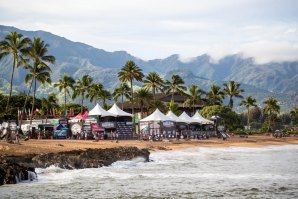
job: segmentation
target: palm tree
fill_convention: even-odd
[[[123,110],[123,106],[124,96],[126,99],[130,99],[131,97],[130,90],[129,86],[125,83],[121,83],[119,87],[115,88],[113,93],[112,95],[115,102],[117,102],[117,100],[120,96],[121,98],[121,102],[122,108]]]
[[[142,79],[144,76],[144,75],[141,69],[131,60],[130,60],[126,62],[126,63],[123,67],[118,74],[119,81],[123,83],[128,82],[130,83],[131,91],[131,95],[132,111],[133,116],[134,114],[134,103],[133,82],[134,80],[138,81],[142,81]]]
[[[171,101],[174,101],[174,93],[178,92],[179,93],[184,93],[184,92],[186,89],[186,87],[182,85],[184,85],[184,80],[178,75],[174,75],[173,73],[171,80],[172,81],[166,80],[164,84],[164,91],[165,89],[166,93],[170,93],[172,94]]]
[[[135,94],[136,102],[140,105],[141,113],[141,118],[143,118],[143,111],[144,105],[147,105],[148,108],[150,104],[150,99],[152,99],[153,95],[151,94],[147,88],[141,88],[137,90]]]
[[[232,81],[229,82],[229,84],[224,83],[223,85],[224,87],[223,92],[224,90],[225,95],[229,96],[229,106],[232,110],[233,106],[233,97],[239,98],[243,98],[244,97],[240,94],[245,91],[242,89],[240,89],[240,85],[242,84],[236,84],[236,82],[232,80]]]
[[[82,80],[77,80],[74,87],[74,92],[72,97],[73,99],[80,95],[81,95],[81,113],[83,113],[83,104],[86,92],[87,93],[88,93],[91,87],[93,80],[93,78],[87,75],[84,75],[82,78]]]
[[[195,114],[195,104],[199,103],[203,101],[202,99],[202,95],[206,93],[206,92],[201,89],[197,86],[195,85],[191,85],[188,90],[188,93],[185,93],[186,97],[186,99],[184,103],[190,105],[190,108],[191,106],[193,110],[193,114]]]
[[[49,45],[47,44],[39,38],[35,37],[33,41],[34,42],[30,42],[29,46],[26,50],[26,54],[33,62],[33,66],[26,64],[26,69],[30,70],[29,71],[29,74],[32,74],[32,77],[29,89],[25,101],[22,111],[22,115],[23,114],[25,109],[28,98],[30,94],[33,82],[37,82],[34,79],[37,74],[40,73],[51,72],[51,70],[48,64],[54,64],[55,62],[55,57],[51,55],[48,55],[48,49]],[[29,75],[27,81],[25,77],[25,83],[26,83],[30,80]],[[30,121],[30,125],[31,123],[33,121]],[[50,77],[49,75],[49,79],[50,81]],[[47,76],[47,74],[44,75]]]
[[[291,118],[294,123],[294,124],[298,122],[298,107],[294,107],[292,111],[290,112]]]
[[[6,111],[7,113],[10,100],[12,93],[13,80],[15,68],[20,67],[21,63],[25,63],[24,54],[26,54],[27,46],[30,42],[30,38],[23,38],[23,35],[16,32],[11,32],[7,35],[6,35],[4,40],[0,42],[0,51],[1,49],[0,59],[5,56],[12,55],[13,59],[12,72],[10,80],[10,89],[5,111]]]
[[[224,93],[220,88],[219,86],[213,85],[212,85],[208,93],[207,92],[208,104],[211,105],[221,105],[222,103],[223,98],[224,100]]]
[[[73,84],[74,86],[75,81],[72,77],[67,74],[64,74],[63,78],[58,80],[58,82],[54,84],[54,87],[58,87],[60,92],[63,90],[64,92],[64,112],[66,116],[66,97],[67,95],[70,96],[70,89],[73,90],[74,90]]]
[[[278,101],[274,98],[273,97],[268,97],[270,98],[263,102],[265,105],[264,110],[263,108],[264,113],[268,115],[269,119],[268,131],[269,131],[271,127],[271,123],[275,121],[272,120],[274,120],[274,116],[277,114],[279,114],[280,110],[280,106],[278,105]]]
[[[161,92],[163,91],[164,81],[156,72],[151,72],[145,77],[144,84],[145,88],[150,89],[152,89],[153,99],[154,97],[154,103],[156,100],[156,92],[161,91]]]
[[[38,82],[44,85],[46,83],[51,83],[50,72],[51,72],[49,68],[42,63],[39,63],[39,65],[37,65],[34,67],[33,67],[29,65],[27,66],[30,73],[26,75],[25,80],[26,83],[30,81],[31,79],[31,86],[33,82],[34,84],[34,89],[32,105],[30,119],[30,126],[32,123],[32,119],[34,110],[35,100],[36,90],[36,86],[37,82]]]
[[[107,100],[111,100],[112,96],[110,92],[107,90],[103,89],[101,92],[100,94],[99,92],[99,99],[101,99],[103,103],[103,107],[106,108],[107,108],[106,100],[107,102]]]
[[[250,124],[250,107],[257,107],[256,100],[257,99],[255,99],[251,96],[247,96],[244,100],[243,99],[239,105],[241,106],[245,106],[247,109],[247,126],[251,125]]]
[[[86,96],[88,99],[90,96],[90,101],[92,104],[93,100],[95,100],[95,106],[97,102],[97,98],[98,99],[100,95],[103,90],[103,85],[100,83],[93,83],[91,86],[89,91],[87,95]]]

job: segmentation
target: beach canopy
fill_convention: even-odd
[[[189,123],[187,124],[194,123],[199,123],[199,121],[192,118],[184,111],[179,117],[184,123]]]
[[[56,130],[66,130],[69,129],[61,124],[59,124],[56,128]]]
[[[171,111],[169,111],[166,116],[172,120],[173,121],[178,123],[179,122],[186,123],[183,121]]]
[[[140,120],[140,122],[155,121],[173,121],[173,120],[165,115],[161,112],[160,111],[159,109],[156,109],[152,114],[147,117]]]
[[[129,113],[125,112],[119,108],[116,104],[116,103],[107,111],[117,116],[118,117],[127,116],[132,117],[133,115]]]
[[[89,112],[89,116],[98,116],[105,117],[109,116],[116,117],[116,115],[107,111],[106,111],[97,103],[95,107]]]
[[[213,124],[213,121],[211,121],[203,117],[202,116],[198,111],[196,111],[195,115],[192,116],[193,119],[197,120],[202,124]]]
[[[88,118],[88,116],[89,112],[87,111],[86,110],[83,114],[81,113],[80,113],[74,117],[70,118],[73,119],[84,119]]]

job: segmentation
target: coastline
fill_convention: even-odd
[[[177,150],[198,147],[231,147],[229,146],[238,147],[261,147],[271,145],[281,145],[294,144],[298,145],[298,137],[275,138],[268,136],[250,136],[247,138],[240,138],[236,136],[224,141],[221,139],[214,138],[207,140],[175,140],[159,142],[154,142],[135,140],[119,140],[118,142],[109,140],[104,140],[96,142],[89,140],[38,140],[32,139],[28,141],[21,141],[21,145],[13,144],[9,144],[5,142],[0,142],[0,154],[5,156],[14,155],[20,156],[24,155],[37,154],[42,154],[63,152],[76,150],[97,149],[106,149],[120,147],[136,147],[140,149],[147,149],[151,152],[157,151],[172,150]]]

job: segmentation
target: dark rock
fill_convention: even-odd
[[[146,149],[139,149],[136,147],[117,147],[119,148],[101,149],[92,149],[69,151],[57,153],[42,154],[36,155],[14,156],[4,156],[0,157],[0,185],[7,184],[13,184],[17,183],[17,180],[28,180],[31,174],[35,172],[35,167],[41,168],[45,168],[49,166],[54,165],[66,169],[75,169],[92,168],[96,168],[104,166],[108,166],[117,161],[122,160],[130,160],[137,157],[143,157],[148,163],[150,152]]]

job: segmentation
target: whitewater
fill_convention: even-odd
[[[62,169],[52,166],[45,169],[37,169],[38,179],[34,181],[24,182],[14,185],[5,185],[0,188],[0,199],[13,198],[238,198],[298,198],[298,145],[286,145],[282,146],[271,146],[256,148],[233,147],[217,148],[202,147],[176,151],[153,152],[150,156],[150,162],[145,162],[141,157],[130,161],[119,161],[108,167],[76,170],[68,170]]]

